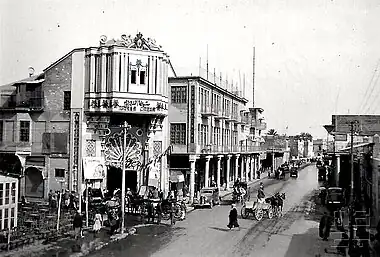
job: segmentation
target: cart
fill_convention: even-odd
[[[247,219],[251,214],[257,221],[263,220],[262,219],[266,214],[269,219],[273,219],[273,211],[270,203],[264,202],[265,203],[260,203],[257,201],[248,201],[243,204],[243,205],[241,209],[241,215],[243,219]]]

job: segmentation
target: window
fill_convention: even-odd
[[[3,219],[3,211],[4,210],[0,209],[0,229],[3,229],[2,224],[2,222],[1,222]]]
[[[3,204],[7,205],[9,204],[10,192],[10,183],[6,183],[5,192],[5,203]]]
[[[176,86],[171,88],[171,99],[172,103],[186,103],[187,101],[187,90],[186,86]]]
[[[182,123],[178,124],[171,124],[170,131],[171,139],[171,143],[174,144],[185,145],[186,143],[186,125],[185,123]]]
[[[55,177],[65,177],[65,169],[57,168],[55,170]]]
[[[4,211],[4,229],[7,229],[9,227],[8,224],[9,213],[9,209],[7,208],[5,208]]]
[[[11,223],[10,227],[12,228],[15,227],[15,208],[11,208],[11,216],[10,217]]]
[[[71,91],[64,91],[64,96],[63,109],[66,110],[70,110],[71,104]]]
[[[67,149],[68,133],[43,133],[42,138],[42,152],[46,154],[53,153],[58,153],[65,154],[68,152]]]
[[[29,142],[30,126],[30,122],[28,121],[21,121],[20,124],[20,142]]]
[[[11,192],[11,204],[17,203],[16,202],[16,183],[14,182],[12,183]]]
[[[144,85],[145,83],[145,71],[140,71],[140,77],[139,75],[140,85]]]
[[[136,70],[131,70],[131,84],[136,84]]]
[[[4,124],[3,120],[0,120],[0,142],[4,141],[3,140],[3,133],[4,127],[3,122]]]
[[[4,185],[2,182],[0,185],[0,206],[4,205],[3,204],[4,189]]]

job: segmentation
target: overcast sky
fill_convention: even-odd
[[[288,134],[293,135],[300,132],[309,132],[316,137],[325,137],[326,133],[321,125],[330,123],[332,114],[358,113],[360,105],[380,57],[380,2],[375,0],[279,0],[275,1],[257,0],[216,0],[212,1],[144,0],[133,1],[99,0],[1,0],[0,5],[1,32],[0,41],[0,85],[27,77],[29,65],[40,71],[75,47],[98,46],[100,35],[106,35],[110,38],[119,38],[122,33],[135,35],[138,30],[146,37],[153,37],[170,56],[175,70],[181,75],[197,74],[200,56],[204,67],[208,48],[209,67],[235,81],[239,81],[239,71],[252,81],[252,47],[256,47],[255,106],[264,108],[268,127],[283,133],[288,125]],[[378,112],[377,101],[366,98],[370,111]],[[377,87],[369,91],[374,99],[380,95],[380,82]],[[252,99],[252,88],[247,88],[246,98]]]

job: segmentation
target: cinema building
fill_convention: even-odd
[[[93,187],[107,188],[111,190],[121,187],[123,148],[126,156],[125,166],[127,187],[136,190],[142,185],[150,185],[166,190],[169,184],[168,180],[167,155],[169,147],[168,101],[169,92],[168,75],[171,66],[168,55],[151,38],[145,38],[139,33],[134,37],[123,35],[117,40],[101,37],[100,46],[74,49],[54,62],[40,74],[30,74],[29,78],[6,85],[1,88],[0,127],[0,166],[4,173],[20,174],[20,195],[36,198],[46,198],[50,190],[70,189],[75,191],[83,190],[85,183]]]

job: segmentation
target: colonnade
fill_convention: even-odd
[[[216,186],[221,190],[225,189],[228,190],[230,189],[232,184],[236,179],[247,182],[254,180],[257,176],[256,177],[257,172],[260,168],[260,154],[230,154],[224,155],[217,154],[213,155],[189,155],[190,169],[190,186],[189,184],[191,203],[195,194],[195,174],[196,164],[197,160],[203,159],[205,164],[204,169],[204,179],[199,187],[201,188],[210,186],[212,181],[213,176],[210,176],[210,170],[211,160],[215,159],[216,163],[216,172],[212,172],[217,176],[214,178],[214,182],[216,182]],[[200,172],[203,173],[203,169],[201,167],[198,173]],[[225,188],[222,188],[222,186],[225,182]],[[224,166],[224,160],[227,163]]]

